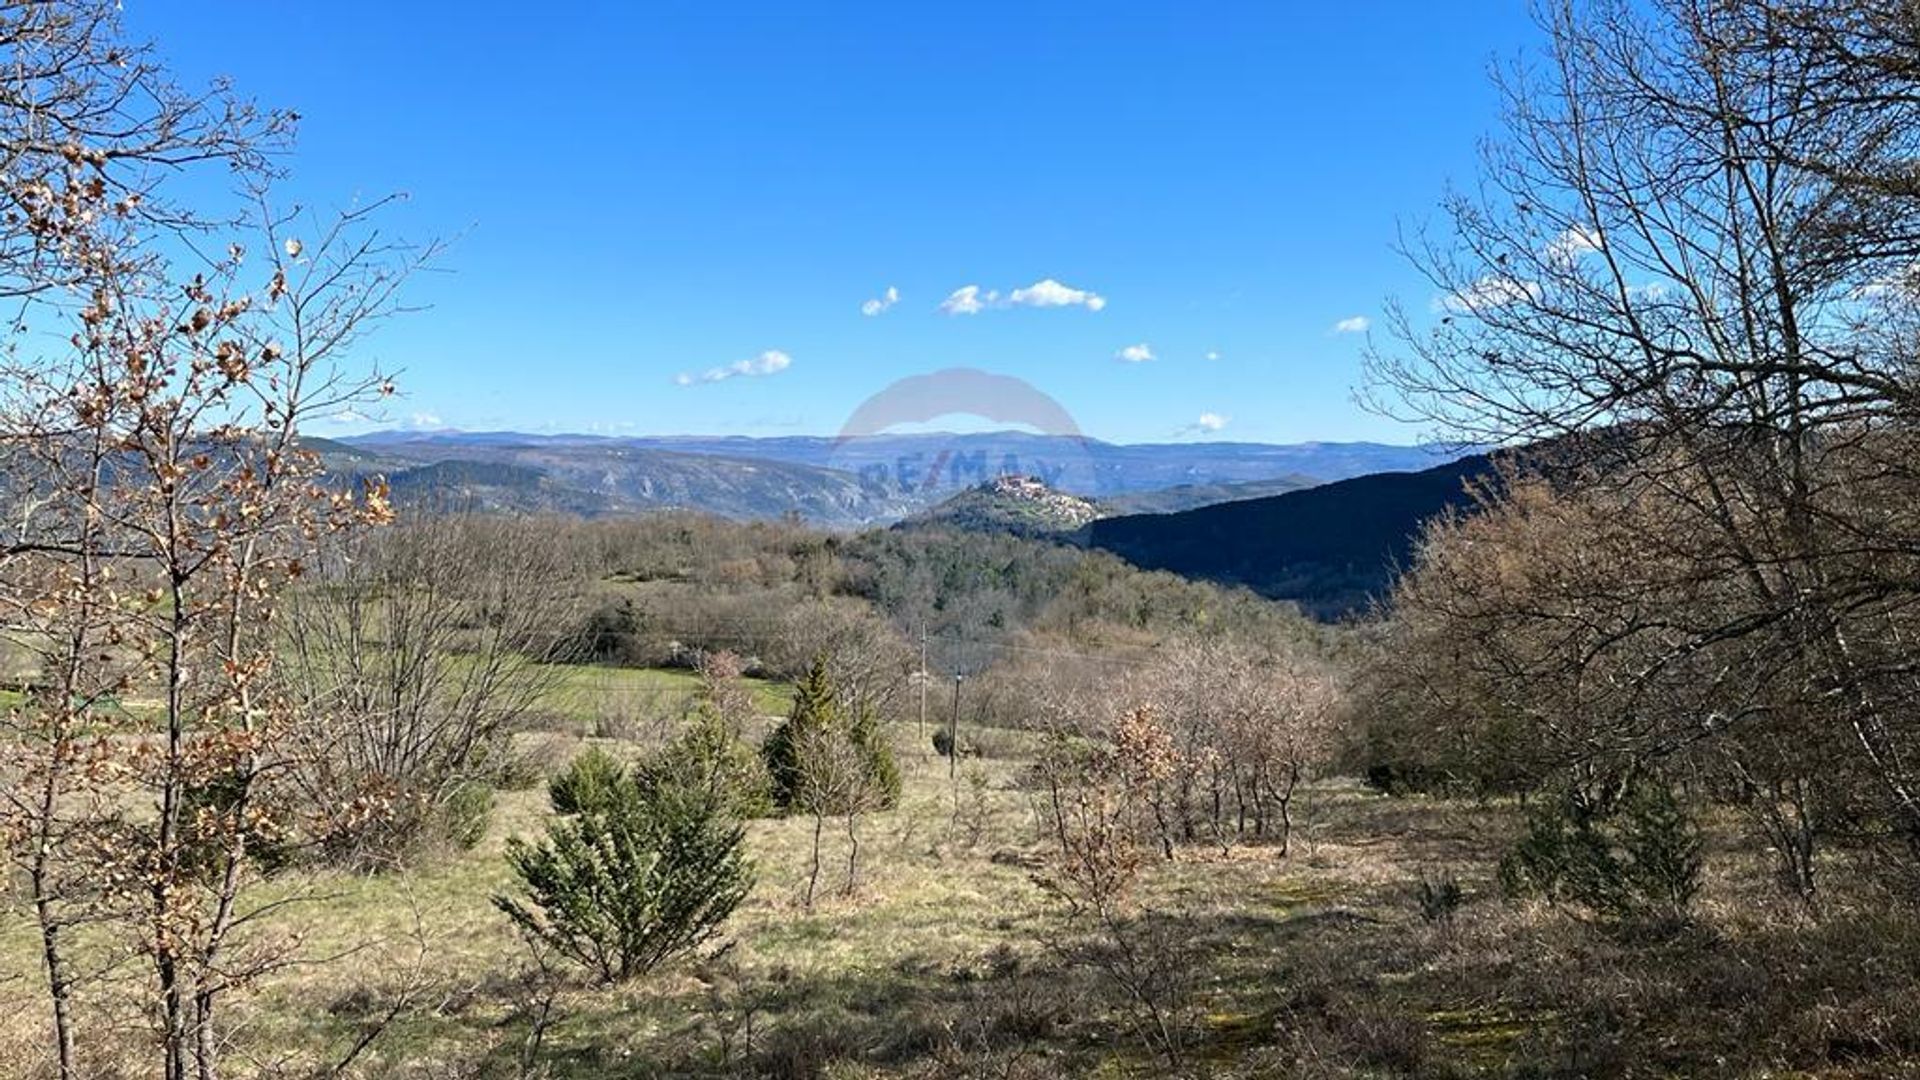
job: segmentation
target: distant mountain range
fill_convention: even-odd
[[[385,474],[403,502],[496,511],[560,512],[594,516],[683,508],[740,519],[769,519],[794,514],[825,528],[849,528],[893,523],[1001,475],[1033,475],[1055,490],[1098,499],[1104,512],[1181,510],[1215,501],[1254,497],[1381,471],[1425,468],[1449,456],[1438,448],[1365,443],[1262,444],[1225,442],[1123,445],[1082,438],[1014,432],[882,435],[846,440],[814,436],[760,438],[679,436],[619,438],[576,435],[435,431],[389,432],[309,441],[338,478]]]
[[[667,451],[600,441],[431,441],[408,439],[389,442],[343,441],[318,448],[330,473],[345,481],[378,474],[389,480],[395,499],[403,505],[488,512],[561,513],[592,517],[677,509],[696,511],[741,520],[773,519],[793,515],[831,529],[894,521],[919,507],[915,501],[894,496],[847,473],[767,459],[756,460]]]

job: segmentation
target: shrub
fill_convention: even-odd
[[[1703,844],[1699,830],[1665,784],[1646,781],[1632,786],[1622,807],[1619,835],[1624,855],[1621,868],[1624,884],[1640,915],[1667,922],[1684,922],[1699,887]]]
[[[1416,897],[1423,920],[1430,924],[1451,925],[1454,914],[1465,903],[1465,893],[1450,871],[1442,871],[1436,875],[1422,874],[1417,884]]]
[[[703,706],[685,731],[641,768],[633,778],[648,798],[691,800],[704,803],[717,813],[738,819],[766,816],[774,807],[768,768],[756,751],[737,735],[717,711]]]
[[[461,849],[470,849],[477,845],[484,836],[495,802],[495,791],[490,785],[476,781],[469,781],[457,785],[451,789],[438,808],[439,830],[447,839]]]
[[[642,618],[630,599],[622,598],[603,603],[586,614],[572,634],[563,636],[556,654],[547,658],[559,662],[577,658],[593,662],[633,665],[642,658],[640,639]]]
[[[524,934],[591,970],[603,983],[632,978],[696,948],[715,934],[750,889],[753,869],[743,853],[744,831],[710,804],[698,800],[652,799],[623,775],[609,786],[568,788],[587,797],[575,812],[552,823],[542,842],[509,841],[507,857],[526,895],[524,900],[497,894],[493,901]]]
[[[871,801],[881,808],[890,808],[898,804],[902,788],[902,778],[898,766],[871,710],[861,709],[854,716],[849,726],[848,736],[864,765],[872,791]]]
[[[650,797],[699,800],[728,816],[741,819],[768,815],[774,807],[767,765],[743,737],[743,730],[756,716],[751,693],[741,680],[744,661],[729,652],[706,653],[698,662],[701,684],[696,707],[689,725],[635,775],[635,780]]]
[[[231,848],[230,832],[242,810],[242,804],[258,781],[233,772],[220,772],[203,781],[186,785],[182,789],[183,863],[192,867],[206,881],[216,880],[225,867]],[[275,874],[293,862],[295,849],[264,821],[249,832],[246,849],[254,867],[266,874]]]
[[[1602,910],[1611,910],[1619,904],[1615,892],[1620,880],[1619,866],[1606,839],[1600,833],[1593,809],[1570,793],[1547,795],[1528,811],[1522,836],[1502,859],[1498,870],[1502,886],[1512,896],[1538,896],[1554,903],[1571,902]]]
[[[1500,863],[1500,881],[1511,895],[1540,895],[1550,901],[1575,903],[1609,919],[1683,923],[1699,884],[1702,845],[1698,830],[1664,783],[1645,777],[1633,781],[1609,814],[1569,792],[1543,801],[1529,814],[1524,835]]]
[[[632,782],[625,767],[602,749],[593,746],[577,756],[562,773],[549,782],[549,796],[554,809],[561,814],[577,814],[603,811],[614,804]]]

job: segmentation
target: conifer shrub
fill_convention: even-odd
[[[625,766],[599,747],[590,747],[574,758],[567,768],[549,782],[549,796],[554,809],[560,814],[576,814],[603,810],[617,800],[622,788],[630,785],[632,781]]]
[[[650,798],[692,800],[706,803],[716,812],[736,820],[767,816],[775,809],[768,765],[757,751],[740,737],[717,710],[704,706],[696,711],[688,728],[637,771],[633,779]]]
[[[1500,882],[1511,896],[1540,896],[1551,902],[1575,905],[1609,920],[1674,926],[1687,922],[1691,903],[1699,888],[1703,844],[1698,828],[1666,784],[1648,775],[1633,780],[1619,799],[1604,809],[1569,792],[1542,800],[1528,814],[1525,831],[1500,864]]]
[[[509,840],[506,857],[518,880],[519,896],[496,895],[493,902],[528,937],[586,968],[606,984],[639,976],[695,949],[714,936],[750,890],[754,871],[744,852],[744,829],[712,800],[680,797],[672,789],[648,788],[599,751],[587,751],[553,785],[556,807],[567,806],[540,841]]]

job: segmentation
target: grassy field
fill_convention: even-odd
[[[405,874],[305,873],[270,882],[255,899],[304,896],[263,925],[257,946],[299,939],[305,963],[273,973],[240,1005],[238,1040],[256,1062],[235,1075],[306,1075],[402,999],[407,1008],[348,1075],[371,1077],[930,1076],[1609,1076],[1718,1075],[1887,1076],[1920,1064],[1920,1023],[1907,996],[1920,984],[1920,935],[1898,915],[1863,911],[1816,926],[1721,916],[1753,853],[1723,844],[1714,864],[1743,870],[1710,880],[1699,927],[1655,944],[1498,896],[1491,873],[1516,816],[1505,806],[1385,798],[1348,781],[1321,781],[1307,792],[1290,854],[1271,846],[1195,847],[1149,864],[1138,895],[1140,936],[1179,1037],[1171,1059],[1139,1038],[1140,997],[1102,972],[1099,935],[1071,921],[1034,881],[1050,850],[1025,781],[1030,737],[993,731],[956,781],[908,727],[893,732],[907,782],[901,806],[859,823],[861,864],[846,891],[844,830],[829,828],[820,902],[805,908],[810,822],[756,821],[748,832],[759,880],[719,944],[702,957],[622,986],[596,989],[569,972],[544,975],[490,899],[511,886],[501,852],[508,836],[534,834],[550,814],[543,789],[502,793],[485,837],[474,849],[435,856]],[[32,933],[17,910],[0,923],[0,1057],[10,1078],[44,1071]],[[670,697],[688,689],[683,674],[582,669],[569,675],[570,721],[548,737],[555,762],[594,742],[588,711],[613,691]],[[1464,904],[1443,919],[1423,916],[1416,883],[1446,873],[1464,886]],[[764,705],[778,705],[783,690],[763,685]]]
[[[621,725],[652,727],[677,723],[693,705],[699,682],[696,672],[683,669],[628,668],[606,666],[551,665],[547,667],[555,681],[547,706],[566,726],[586,733],[616,734]],[[762,715],[782,716],[791,708],[792,687],[768,680],[749,678],[743,680]]]

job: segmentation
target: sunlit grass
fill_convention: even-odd
[[[691,670],[577,665],[540,665],[555,677],[555,686],[548,706],[561,716],[577,721],[591,721],[619,711],[641,711],[666,717],[679,717],[694,703],[699,687],[699,676]],[[792,705],[792,686],[765,679],[744,678],[757,710],[765,715],[784,715]]]
[[[1051,846],[1027,782],[1037,741],[1021,731],[977,731],[984,757],[966,760],[954,779],[911,724],[891,731],[906,782],[900,806],[858,820],[861,856],[854,888],[846,890],[846,822],[826,822],[818,901],[804,905],[813,827],[809,818],[752,821],[747,828],[757,883],[709,954],[623,985],[598,988],[567,972],[538,1061],[552,1078],[759,1074],[863,1077],[949,1075],[1166,1075],[1131,1027],[1129,998],[1078,953],[1086,938],[1041,886]],[[1650,1039],[1712,1039],[1732,1021],[1686,1016],[1692,979],[1734,979],[1777,956],[1776,942],[1806,931],[1762,920],[1730,921],[1665,953],[1609,938],[1547,909],[1501,902],[1493,867],[1514,826],[1512,806],[1382,797],[1348,781],[1319,781],[1301,795],[1291,854],[1269,845],[1188,844],[1170,861],[1149,857],[1135,900],[1168,922],[1181,957],[1188,1062],[1212,1075],[1295,1075],[1300,1060],[1359,1063],[1326,1076],[1568,1076],[1554,1047],[1576,1043],[1612,1000],[1636,1002],[1630,1020]],[[272,972],[234,1006],[238,1046],[310,1069],[352,1042],[364,1024],[410,987],[414,1002],[360,1063],[360,1077],[516,1076],[531,1018],[533,959],[491,898],[514,887],[502,852],[510,836],[536,836],[553,816],[543,787],[500,793],[486,833],[474,848],[426,855],[400,872],[301,871],[258,885],[249,903],[304,897],[254,928],[250,949],[297,942],[305,963]],[[696,682],[687,672],[583,668],[563,670],[554,740],[569,753],[588,740],[636,755],[642,743],[584,732],[613,694],[686,702]],[[0,981],[0,1056],[27,1076],[44,1057],[35,938],[27,911],[0,913],[0,969],[23,977]],[[1436,866],[1457,874],[1469,899],[1453,926],[1422,921],[1412,883]],[[1706,900],[1714,911],[1755,876],[1732,835]],[[1888,932],[1834,933],[1834,973],[1900,939]],[[763,711],[783,712],[786,687],[756,687]],[[1871,987],[1847,989],[1851,1009],[1874,1009]],[[138,985],[125,982],[88,990],[97,996]],[[807,1061],[839,1063],[822,1073],[799,1067]],[[1906,984],[1888,976],[1889,1003]]]

